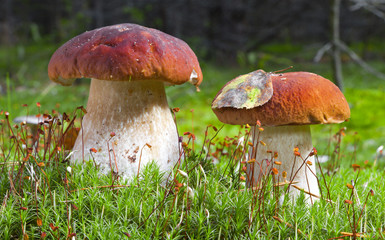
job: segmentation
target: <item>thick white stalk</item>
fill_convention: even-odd
[[[276,180],[281,182],[290,180],[297,181],[296,186],[318,196],[319,196],[319,189],[316,175],[316,168],[314,156],[309,156],[309,153],[312,151],[313,147],[311,139],[310,125],[301,125],[299,126],[289,126],[263,127],[264,131],[259,132],[254,126],[252,130],[254,142],[254,147],[249,150],[249,160],[255,158],[257,162],[248,165],[247,173],[251,181],[248,181],[248,185],[254,184],[254,186],[259,183],[272,167],[277,168],[279,172],[276,176]],[[294,197],[299,195],[300,191],[290,186],[290,194]],[[297,147],[301,157],[294,155],[294,148]],[[313,202],[316,198],[312,197],[311,201],[308,194],[307,197],[307,202]],[[286,179],[281,176],[284,171],[287,173]],[[278,157],[274,159],[274,153],[278,152]],[[281,165],[274,164],[274,161],[281,162]],[[311,162],[311,164],[304,163],[304,160]],[[260,141],[266,144],[265,147]],[[254,148],[254,156],[252,154]],[[272,153],[268,152],[269,149]]]
[[[74,147],[72,161],[82,161],[83,157],[87,160],[91,159],[90,149],[95,148],[98,152],[92,154],[96,163],[100,165],[101,172],[107,173],[111,170],[110,165],[110,159],[114,170],[125,178],[136,175],[140,164],[140,168],[153,160],[159,165],[162,171],[170,170],[179,158],[179,149],[177,129],[167,102],[163,82],[159,81],[108,81],[92,79],[87,107],[87,111],[82,122],[82,129],[79,134]],[[116,133],[114,137],[109,137],[112,132]],[[116,170],[115,159],[117,166]]]

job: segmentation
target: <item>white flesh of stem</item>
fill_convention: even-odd
[[[273,167],[277,168],[279,172],[276,176],[275,180],[280,182],[285,181],[298,181],[295,185],[315,195],[319,196],[319,189],[317,179],[315,175],[316,171],[314,156],[308,156],[313,148],[311,137],[310,125],[299,125],[297,126],[289,126],[263,127],[265,131],[260,131],[254,127],[252,129],[254,145],[249,151],[249,160],[256,159],[255,163],[248,164],[247,172],[250,180],[255,179],[252,181],[248,181],[248,185],[258,186],[269,171]],[[291,187],[289,192],[291,196],[296,197],[300,194],[300,190]],[[294,147],[297,147],[302,157],[294,156]],[[310,203],[317,198],[306,196],[308,202]],[[286,180],[281,176],[284,171],[288,174]],[[281,166],[274,164],[274,161],[282,162]],[[259,133],[259,140],[264,142],[266,146],[257,141]],[[278,152],[278,157],[274,158],[274,152]],[[304,163],[304,159],[306,162],[310,161],[312,165]],[[268,149],[273,153],[267,153]],[[254,148],[254,154],[252,152]]]
[[[100,167],[102,173],[109,173],[110,169],[110,157],[112,168],[125,178],[137,175],[139,164],[141,169],[148,163],[155,160],[162,171],[170,170],[179,158],[179,151],[178,136],[175,123],[168,105],[162,81],[135,81],[123,82],[92,79],[86,113],[82,122],[82,129],[79,134],[74,147],[73,161],[82,161],[84,155],[85,160],[91,160],[90,149],[95,148],[98,152],[92,154],[95,161]],[[114,137],[110,137],[111,132],[116,133]],[[117,164],[118,170],[115,166],[115,157]]]

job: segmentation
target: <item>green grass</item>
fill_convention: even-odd
[[[351,62],[344,63],[345,95],[351,107],[351,121],[338,125],[312,126],[313,142],[320,155],[327,155],[338,160],[334,166],[330,161],[322,165],[323,175],[318,171],[323,193],[330,192],[332,204],[322,199],[309,208],[303,201],[304,196],[293,205],[288,198],[282,205],[277,204],[277,194],[284,190],[272,186],[271,178],[263,191],[245,190],[244,183],[240,183],[237,162],[231,157],[235,150],[233,144],[223,148],[226,135],[232,138],[245,131],[237,126],[224,125],[210,149],[211,153],[217,151],[217,165],[212,162],[214,157],[198,150],[203,146],[206,127],[211,124],[218,128],[222,126],[210,109],[211,101],[219,89],[228,81],[239,75],[255,70],[256,66],[272,71],[294,65],[294,70],[312,71],[330,79],[331,75],[328,62],[314,65],[311,61],[316,49],[309,47],[272,44],[261,49],[259,53],[252,56],[239,56],[240,66],[219,66],[212,63],[201,63],[204,77],[200,93],[191,85],[167,87],[167,92],[170,108],[178,107],[182,110],[176,114],[180,135],[188,131],[196,134],[195,153],[189,152],[180,169],[188,173],[189,179],[184,178],[175,170],[169,182],[164,180],[155,165],[147,166],[139,180],[128,181],[116,180],[114,176],[101,176],[91,162],[84,165],[71,165],[65,161],[64,151],[56,152],[53,148],[64,130],[59,130],[51,142],[45,142],[48,151],[33,152],[27,160],[28,149],[22,149],[22,142],[26,141],[25,126],[16,128],[10,123],[17,138],[13,138],[3,112],[0,117],[0,239],[21,239],[25,232],[30,239],[40,239],[42,232],[47,233],[47,239],[64,239],[74,232],[79,239],[125,239],[127,233],[134,239],[323,239],[341,236],[341,232],[353,232],[350,222],[358,221],[356,232],[363,232],[373,239],[384,238],[385,201],[384,186],[384,163],[381,157],[374,166],[377,148],[385,143],[385,106],[384,95],[385,81],[372,77]],[[72,116],[76,107],[86,105],[90,80],[81,80],[78,85],[67,87],[51,84],[46,73],[46,67],[54,46],[27,45],[8,49],[0,48],[0,57],[10,56],[1,65],[0,86],[7,91],[0,96],[0,110],[8,111],[10,121],[17,116],[28,114],[49,113],[53,110],[68,113]],[[346,127],[346,135],[336,149],[335,135],[342,127]],[[379,60],[372,60],[371,64],[384,73],[385,68]],[[356,178],[355,195],[346,185]],[[191,199],[186,194],[187,185],[193,190],[194,195]],[[359,172],[350,167],[357,162],[361,167]],[[364,207],[370,189],[374,189],[374,196],[369,196]],[[178,182],[186,185],[175,191]],[[339,159],[335,156],[334,149],[341,153]],[[354,200],[354,204],[344,203],[346,199]],[[216,133],[210,127],[209,138]],[[119,188],[111,187],[112,184],[126,186]],[[36,105],[37,101],[42,104],[39,109]],[[72,172],[66,171],[69,165]],[[362,217],[358,220],[363,208]]]
[[[324,198],[309,207],[304,201],[304,195],[298,198],[294,205],[287,195],[283,204],[279,204],[279,197],[286,187],[274,187],[270,175],[263,181],[266,185],[260,190],[250,190],[245,187],[239,176],[245,174],[238,171],[238,159],[242,159],[243,146],[236,148],[239,138],[225,140],[227,144],[223,144],[214,140],[215,144],[203,151],[191,152],[191,143],[186,139],[186,158],[178,169],[174,170],[170,177],[166,174],[160,173],[155,164],[147,165],[142,171],[139,179],[125,180],[109,175],[101,175],[91,160],[85,164],[72,165],[65,161],[65,152],[55,150],[55,140],[60,139],[60,129],[53,131],[57,137],[44,139],[47,154],[41,146],[40,152],[32,152],[20,145],[28,138],[24,135],[25,126],[12,129],[14,137],[7,127],[7,120],[3,118],[1,132],[1,159],[0,190],[1,196],[0,239],[19,239],[27,235],[31,239],[37,239],[46,234],[47,239],[64,239],[75,234],[80,239],[125,239],[128,233],[133,239],[285,239],[291,238],[306,239],[322,239],[342,236],[344,232],[365,232],[366,236],[373,238],[383,237],[385,211],[383,203],[385,200],[383,174],[384,163],[373,166],[373,161],[361,166],[360,170],[356,171],[345,162],[344,152],[332,169],[327,162],[318,176]],[[208,140],[216,134],[214,128],[208,128]],[[346,186],[354,180],[354,191]],[[217,157],[219,163],[213,164],[213,156]],[[329,191],[332,203],[326,202]],[[339,146],[332,140],[332,147]],[[179,171],[183,171],[188,177],[183,176]],[[352,200],[352,204],[346,203],[345,200]],[[374,195],[369,195],[372,188]]]

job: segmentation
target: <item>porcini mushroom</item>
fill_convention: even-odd
[[[14,124],[15,123],[19,123],[24,124],[29,126],[31,132],[32,140],[32,146],[34,146],[36,145],[39,138],[38,132],[37,132],[39,124],[44,124],[46,120],[47,121],[51,121],[52,119],[45,115],[40,114],[36,115],[30,115],[20,116],[13,119]]]
[[[36,147],[38,142],[39,138],[38,128],[40,124],[42,125],[49,126],[49,122],[53,121],[54,122],[59,121],[59,122],[63,120],[63,115],[59,114],[53,117],[47,114],[38,114],[36,115],[32,115],[20,116],[13,119],[13,122],[28,125],[30,129],[31,133],[32,141],[32,146]],[[61,137],[60,141],[57,146],[63,145],[65,150],[72,150],[77,136],[80,128],[71,127],[65,131]]]
[[[318,75],[307,72],[291,72],[279,74],[273,73],[265,73],[262,69],[240,76],[227,83],[218,93],[212,104],[212,109],[220,121],[229,124],[242,125],[246,124],[253,125],[252,131],[254,140],[253,150],[249,150],[249,160],[255,159],[256,163],[248,165],[248,186],[252,185],[262,178],[268,163],[272,164],[271,159],[281,163],[281,165],[275,165],[281,175],[285,171],[289,180],[293,180],[297,189],[290,187],[291,196],[297,196],[300,188],[308,192],[310,196],[315,195],[319,196],[319,186],[315,175],[316,171],[310,127],[311,124],[320,124],[341,123],[350,117],[350,111],[347,101],[337,86],[330,81]],[[258,120],[263,127],[263,131],[259,131],[255,128]],[[271,154],[275,152],[279,153],[275,160]],[[259,133],[259,139],[265,144],[255,141]],[[311,197],[307,197],[308,201],[312,201]]]
[[[188,81],[198,88],[202,80],[202,73],[196,56],[187,44],[183,41],[157,30],[133,24],[120,24],[104,27],[86,32],[70,40],[62,46],[53,54],[48,67],[48,73],[51,80],[64,85],[71,85],[75,78],[87,77],[92,79],[86,113],[82,122],[82,128],[75,143],[72,160],[90,159],[90,149],[97,150],[92,155],[104,173],[110,171],[110,159],[117,162],[117,168],[112,164],[113,169],[126,178],[133,175],[138,171],[138,165],[142,166],[153,160],[157,162],[161,170],[169,170],[179,158],[179,147],[177,130],[167,102],[164,85],[179,85]],[[109,137],[111,132],[115,133],[114,138]]]

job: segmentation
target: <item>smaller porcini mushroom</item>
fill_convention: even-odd
[[[30,115],[20,116],[13,119],[13,122],[16,123],[21,123],[27,125],[30,129],[32,137],[32,146],[35,146],[39,137],[37,130],[39,124],[45,124],[46,121],[50,121],[53,119],[51,118],[50,118],[46,115],[39,114],[37,115]]]
[[[316,176],[316,171],[310,128],[310,124],[320,124],[341,123],[350,117],[350,111],[347,101],[337,86],[330,81],[316,74],[305,72],[291,72],[279,74],[273,73],[266,73],[261,69],[248,74],[239,76],[226,84],[219,92],[213,101],[212,106],[213,111],[221,122],[229,124],[242,125],[246,124],[253,125],[252,132],[255,146],[249,151],[249,160],[255,159],[256,163],[248,165],[248,186],[253,185],[261,179],[267,167],[267,162],[273,159],[282,165],[274,165],[280,175],[286,171],[288,179],[296,182],[295,186],[312,194],[319,196],[319,188]],[[295,197],[300,193],[298,189],[291,187],[290,194]],[[259,131],[255,128],[258,120],[263,127],[263,131]],[[259,139],[265,144],[260,144],[256,140],[259,133]],[[307,201],[312,203],[312,198],[308,196]],[[276,156],[271,156],[276,152]]]
[[[49,122],[54,121],[54,122],[58,121],[62,121],[63,117],[60,113],[59,115],[53,117],[49,115],[45,114],[39,114],[35,115],[32,115],[20,116],[13,119],[13,122],[28,125],[28,128],[29,126],[32,137],[32,146],[36,146],[38,139],[39,141],[39,137],[38,130],[39,124],[47,126],[49,125]],[[59,147],[63,144],[64,149],[67,150],[72,150],[73,147],[77,136],[79,131],[79,128],[72,127],[68,129],[63,133],[62,139],[64,139],[57,143]]]
[[[48,67],[48,73],[51,80],[64,85],[71,85],[74,79],[85,77],[92,79],[86,113],[82,122],[82,127],[75,144],[72,157],[73,161],[93,158],[100,167],[102,172],[106,173],[110,171],[111,167],[123,177],[135,176],[140,167],[155,159],[162,171],[169,170],[180,157],[178,136],[176,127],[167,102],[164,85],[178,85],[189,81],[198,88],[202,80],[202,73],[196,56],[187,44],[181,40],[157,30],[133,24],[120,24],[100,28],[80,34],[63,45],[53,54]]]

